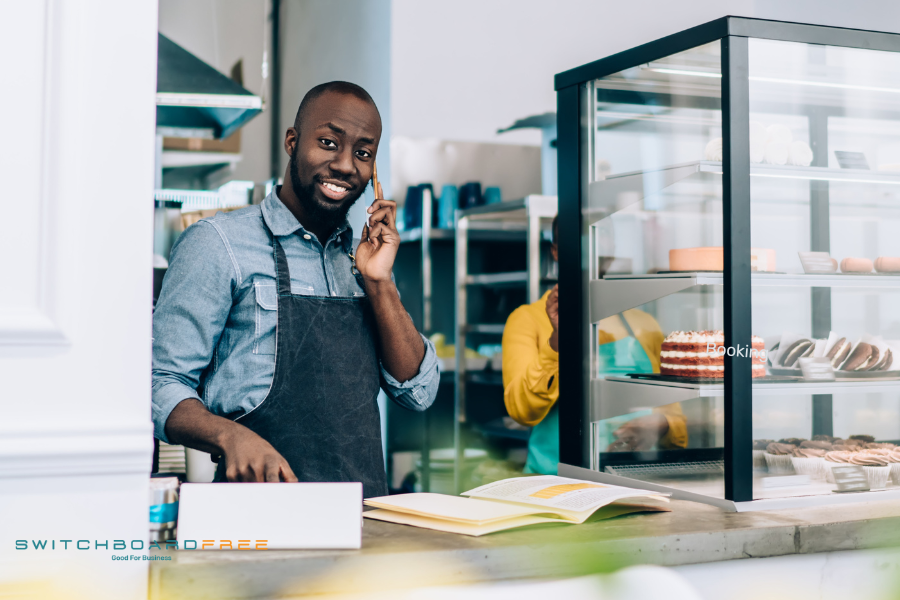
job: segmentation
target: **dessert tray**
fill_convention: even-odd
[[[656,373],[630,373],[626,375],[633,379],[644,379],[665,382],[693,384],[723,383],[724,379],[720,378],[686,377],[680,376],[664,375]],[[752,383],[783,383],[797,381],[801,379],[800,377],[777,376],[767,375],[768,376],[754,378]]]
[[[834,370],[835,380],[867,379],[895,379],[900,378],[900,371],[895,370],[889,371],[844,371]],[[773,367],[769,366],[768,371],[771,375],[778,376],[785,376],[802,378],[802,371],[798,368]]]

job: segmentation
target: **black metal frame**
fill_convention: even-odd
[[[900,52],[900,34],[727,16],[555,75],[557,93],[560,280],[564,287],[560,315],[560,356],[581,358],[560,361],[560,462],[588,468],[589,423],[586,411],[590,379],[590,338],[584,325],[588,320],[586,265],[588,253],[581,208],[586,197],[582,133],[585,114],[583,88],[593,80],[720,40],[722,52],[723,188],[724,298],[725,345],[748,346],[751,340],[750,201],[748,37],[831,46]],[[725,498],[734,501],[752,501],[752,382],[750,358],[725,357]],[[811,242],[813,250],[829,250],[828,209],[828,182],[810,182]],[[819,336],[830,327],[830,288],[812,288],[813,333]],[[831,395],[813,397],[813,433],[831,433]],[[827,114],[809,114],[812,147],[827,147]],[[826,153],[815,152],[820,161]]]

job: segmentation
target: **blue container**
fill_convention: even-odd
[[[497,187],[487,187],[484,192],[484,204],[500,203],[502,200],[501,188]]]
[[[465,184],[460,188],[459,195],[459,208],[463,209],[470,208],[484,204],[484,200],[482,195],[480,182],[470,182]]]
[[[457,187],[453,185],[445,185],[442,189],[441,195],[438,202],[438,220],[437,227],[445,229],[451,229],[455,227],[455,211],[459,206],[459,191]]]
[[[422,189],[418,186],[408,186],[404,207],[404,226],[407,231],[421,226],[422,222]]]
[[[424,189],[428,189],[431,193],[432,203],[432,227],[436,227],[438,222],[438,202],[433,191],[433,186],[430,182],[408,187],[404,208],[404,230],[410,230],[422,226]]]

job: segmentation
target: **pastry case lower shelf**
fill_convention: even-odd
[[[638,410],[653,408],[704,397],[724,397],[724,383],[683,383],[613,376],[603,379],[591,379],[591,421],[598,421],[632,413]],[[753,382],[753,395],[758,396],[854,394],[881,393],[900,393],[900,378],[866,380],[826,381],[821,382],[799,379],[788,381],[783,378],[772,379],[762,378]]]

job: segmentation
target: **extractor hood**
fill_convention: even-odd
[[[169,137],[191,137],[213,139],[221,139],[229,136],[262,110],[262,99],[159,33],[158,40],[157,112],[157,132]]]

